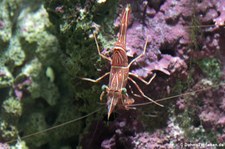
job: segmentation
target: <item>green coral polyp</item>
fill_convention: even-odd
[[[2,67],[0,70],[0,73],[2,73],[2,75],[0,75],[0,88],[3,88],[8,87],[12,85],[13,81],[14,80],[12,75],[8,70],[6,67]]]
[[[12,98],[10,98],[8,99],[3,102],[2,108],[5,114],[9,116],[16,117],[20,117],[22,114],[22,106],[20,101],[16,99]]]
[[[10,141],[11,140],[16,139],[18,135],[18,131],[15,126],[12,125],[7,123],[6,121],[1,121],[1,118],[0,120],[0,135],[1,133],[0,138],[0,140]]]
[[[24,141],[18,140],[16,144],[14,145],[16,146],[11,146],[10,149],[29,149],[26,145],[26,143]]]
[[[50,82],[53,82],[55,79],[55,77],[53,69],[51,67],[47,67],[46,71],[46,75],[50,80]]]

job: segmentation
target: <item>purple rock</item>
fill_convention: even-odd
[[[101,145],[102,148],[105,149],[111,149],[115,148],[116,142],[115,141],[115,137],[113,137],[107,140],[104,140]]]
[[[14,90],[14,93],[17,98],[17,99],[21,100],[23,97],[25,92],[27,92],[27,88],[30,84],[31,86],[32,81],[30,77],[26,76],[22,76],[24,77],[20,80],[19,81],[15,81],[13,86]]]
[[[59,6],[55,8],[55,12],[60,13],[64,13],[64,6]]]
[[[10,149],[10,146],[8,144],[2,143],[0,141],[0,149]]]
[[[225,1],[223,0],[217,0],[216,2],[216,6],[218,11],[220,14],[220,16],[219,16],[212,21],[214,21],[216,26],[223,26],[225,22]]]

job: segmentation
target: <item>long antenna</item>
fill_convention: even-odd
[[[20,137],[21,141],[23,139],[31,138],[30,137],[38,135],[42,133],[48,132],[57,128],[62,127],[64,126],[80,120],[85,118],[98,112],[102,109],[102,107],[88,114],[78,118],[68,121],[64,123],[62,123],[58,125],[42,130],[37,132],[26,135],[22,137]],[[12,140],[5,143],[9,143],[7,144],[15,142],[18,140],[14,139],[16,140]]]
[[[155,100],[157,102],[165,101],[166,100],[175,98],[187,95],[189,95],[199,92],[205,91],[210,89],[215,88],[219,86],[224,86],[225,84],[225,83],[221,83],[223,84],[220,84],[212,86],[197,90],[188,92],[181,94],[172,96],[159,99]],[[128,107],[132,107],[141,106],[145,105],[152,104],[152,102],[144,102],[146,103],[142,103],[136,104],[128,105]]]
[[[43,130],[33,133],[26,135],[22,137],[20,137],[21,141],[23,139],[31,138],[30,137],[38,135],[42,133],[48,132],[55,129],[59,128],[72,123],[78,121],[94,114],[98,112],[102,109],[102,107],[88,114],[83,116],[60,124]],[[201,89],[189,92],[188,92],[181,94],[172,96],[159,99],[155,100],[156,102],[160,102],[170,99],[172,99],[186,95],[191,95],[191,94],[199,92],[208,90],[214,88],[221,86],[224,86],[225,84],[225,83],[220,84],[216,85]],[[133,107],[147,105],[152,104],[152,102],[146,102],[144,103],[134,104],[127,106],[129,107]],[[4,142],[8,144],[18,141],[16,140],[17,139],[6,142]]]

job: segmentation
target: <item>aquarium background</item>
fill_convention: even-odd
[[[215,148],[225,146],[225,88],[224,84],[225,76],[225,0],[63,0],[0,0],[0,139],[0,149],[100,149],[114,149],[193,148],[201,146],[205,148]],[[134,105],[137,110],[115,110],[111,117],[107,119],[106,99],[102,102],[98,101],[102,91],[101,86],[108,83],[108,77],[98,84],[80,80],[81,76],[96,79],[110,70],[110,63],[99,57],[93,34],[97,34],[97,40],[104,55],[111,56],[113,46],[117,38],[120,25],[121,13],[128,3],[132,9],[127,32],[127,54],[130,60],[142,53],[147,38],[148,44],[146,54],[139,60],[131,66],[130,71],[148,81],[155,72],[157,77],[148,86],[135,79],[146,95],[164,105],[163,108],[153,104],[147,104],[143,106]],[[131,93],[129,96],[135,99],[135,104],[149,102],[145,99],[135,98]],[[137,89],[131,85],[134,92],[138,93]]]

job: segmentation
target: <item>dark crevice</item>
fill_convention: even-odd
[[[195,118],[193,121],[193,126],[197,128],[201,125],[201,123],[199,119],[200,118]]]
[[[58,113],[57,114],[56,109],[50,109],[52,110],[48,110],[45,116],[45,120],[48,125],[51,126],[55,123]]]
[[[39,109],[45,108],[49,107],[49,105],[45,99],[40,97],[41,98],[36,98],[35,101],[36,108]]]
[[[148,4],[150,8],[153,8],[157,11],[159,11],[161,6],[164,4],[165,0],[148,0]]]
[[[176,56],[176,52],[174,47],[167,43],[163,44],[162,44],[160,48],[161,53],[163,54],[167,54],[172,56]]]
[[[5,98],[6,99],[8,96],[10,91],[10,87],[5,87],[7,88],[1,88],[0,91],[1,100],[0,101],[0,105],[2,105],[2,104]]]
[[[48,143],[42,145],[37,149],[49,149],[50,147]]]

